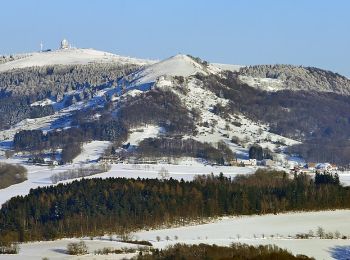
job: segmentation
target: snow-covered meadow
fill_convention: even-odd
[[[119,249],[127,247],[128,248],[137,248],[137,245],[129,244],[113,241],[109,241],[108,239],[98,240],[92,240],[85,238],[83,240],[87,246],[89,251],[89,254],[81,256],[73,256],[66,253],[67,245],[72,242],[74,243],[82,241],[79,239],[65,239],[53,241],[45,241],[20,244],[20,250],[19,254],[13,255],[0,255],[0,260],[21,260],[24,258],[27,260],[37,260],[42,259],[46,257],[49,259],[103,259],[111,259],[115,260],[122,259],[129,259],[135,255],[135,253],[123,254],[97,255],[95,255],[93,251],[109,247],[107,248]]]
[[[222,245],[229,245],[232,243],[245,243],[254,245],[267,244],[274,244],[280,247],[287,249],[295,254],[303,254],[320,259],[330,259],[332,248],[339,246],[348,246],[350,249],[350,240],[334,239],[321,239],[317,238],[307,239],[296,239],[295,236],[299,233],[308,233],[311,229],[316,235],[316,231],[320,226],[327,232],[334,232],[338,231],[343,235],[350,237],[350,225],[348,221],[350,217],[350,210],[338,210],[336,211],[306,212],[292,213],[273,215],[253,216],[225,217],[211,223],[191,226],[157,230],[142,231],[134,234],[137,239],[151,241],[156,247],[163,248],[168,244],[181,243],[191,243],[195,244],[202,243]],[[157,241],[157,237],[160,237],[160,242]]]
[[[350,236],[350,227],[348,220],[350,217],[350,210],[338,210],[336,211],[308,212],[302,212],[272,215],[255,216],[225,217],[203,224],[165,229],[141,231],[132,234],[133,239],[150,241],[155,248],[164,248],[168,245],[179,243],[196,244],[201,243],[223,245],[229,245],[232,243],[244,243],[252,245],[262,245],[274,244],[290,251],[294,254],[302,254],[319,259],[348,259],[350,255],[346,253],[346,249],[350,249],[350,239],[321,239],[317,238],[305,239],[296,239],[295,236],[299,233],[308,233],[311,229],[315,234],[318,227],[322,227],[326,232],[334,232],[338,231],[343,235]],[[128,259],[134,255],[120,255],[98,256],[92,254],[81,257],[74,257],[66,254],[67,243],[80,241],[76,238],[74,239],[64,239],[55,241],[39,242],[20,244],[20,254],[12,256],[6,255],[0,256],[0,259],[22,259],[24,256],[27,259],[41,259],[41,257],[48,257],[52,259]],[[119,248],[124,247],[137,247],[134,245],[121,243],[117,241],[116,237],[105,236],[101,238],[95,238],[91,240],[88,238],[81,239],[87,244],[90,252],[105,247]],[[340,253],[343,258],[339,258]]]

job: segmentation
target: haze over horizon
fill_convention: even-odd
[[[44,48],[56,49],[62,39],[66,38],[76,47],[97,49],[123,55],[141,58],[162,59],[179,53],[190,54],[212,62],[247,65],[262,64],[290,64],[317,67],[333,71],[350,77],[350,53],[348,49],[350,42],[349,28],[350,20],[348,13],[350,2],[344,0],[334,1],[317,0],[305,1],[243,0],[233,1],[226,0],[218,1],[181,0],[174,2],[157,0],[145,1],[136,0],[74,1],[63,0],[58,2],[13,0],[1,4],[3,12],[0,18],[2,40],[0,44],[0,54],[10,54],[36,51],[40,49],[40,42],[44,42]]]

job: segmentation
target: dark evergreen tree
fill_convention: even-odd
[[[256,144],[252,145],[249,149],[249,157],[250,159],[254,159],[259,160],[259,161],[264,159],[264,157],[263,148],[259,145]]]

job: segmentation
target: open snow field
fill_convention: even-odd
[[[142,231],[133,234],[134,238],[140,240],[148,240],[157,248],[163,248],[170,244],[179,243],[195,244],[202,243],[222,245],[229,245],[234,242],[254,245],[267,244],[274,244],[280,247],[288,250],[295,254],[302,254],[320,259],[350,259],[350,254],[346,254],[345,250],[350,248],[350,240],[334,239],[298,239],[292,238],[298,233],[307,233],[311,230],[315,231],[320,225],[327,232],[331,232],[340,231],[342,235],[350,236],[350,225],[348,221],[350,217],[350,210],[292,213],[273,215],[232,217],[225,217],[207,224],[189,226],[158,230]],[[20,245],[20,254],[12,256],[6,255],[0,256],[0,259],[21,259],[24,257],[29,260],[45,257],[52,259],[116,259],[129,258],[133,255],[122,255],[96,256],[91,254],[83,257],[75,257],[67,255],[65,251],[68,243],[73,241],[76,242],[80,240],[76,239],[62,239],[62,240],[43,242],[28,243]],[[105,247],[121,248],[122,246],[135,247],[134,245],[111,241],[106,236],[101,239],[95,237],[94,240],[84,239],[88,247],[90,252]],[[157,242],[157,236],[161,238]],[[338,256],[342,253],[342,258]],[[169,240],[165,239],[169,236]]]
[[[135,234],[136,238],[142,240],[148,240],[157,247],[162,248],[169,244],[173,244],[178,242],[185,243],[203,243],[223,245],[228,245],[234,242],[246,243],[254,245],[265,244],[275,244],[280,247],[287,249],[295,254],[303,254],[314,257],[317,259],[331,259],[331,252],[337,246],[346,246],[350,249],[350,240],[334,239],[294,239],[295,235],[299,233],[308,233],[310,229],[315,233],[319,226],[323,228],[327,232],[333,232],[338,231],[343,235],[350,236],[350,210],[332,211],[293,213],[274,215],[231,217],[226,217],[214,222],[207,224],[158,230],[142,231]],[[162,239],[157,243],[157,235]],[[350,259],[350,251],[348,257],[342,259]],[[169,241],[165,240],[168,235]],[[173,239],[177,236],[178,240]]]
[[[90,254],[82,256],[72,256],[67,254],[66,251],[68,243],[82,241],[79,239],[63,239],[61,240],[40,242],[28,243],[20,245],[20,250],[19,254],[15,255],[0,255],[0,259],[3,260],[11,259],[12,260],[39,260],[45,257],[52,259],[117,259],[129,259],[135,255],[134,253],[128,254],[95,255],[93,251],[107,247],[116,249],[120,249],[123,247],[133,248],[137,248],[137,245],[128,244],[114,241],[104,240],[97,240],[83,239],[87,246]]]

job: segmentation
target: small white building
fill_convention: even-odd
[[[255,159],[249,159],[249,161],[250,165],[255,166],[257,165],[257,160]]]
[[[61,42],[60,49],[69,49],[70,47],[69,42],[65,39],[64,38]]]

